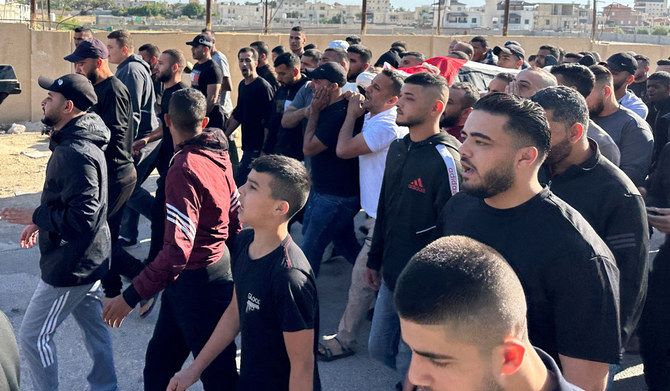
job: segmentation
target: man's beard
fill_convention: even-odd
[[[413,117],[409,117],[402,121],[398,118],[396,119],[396,123],[398,126],[402,126],[410,128],[411,127],[417,126],[422,124],[426,122],[426,118],[422,116],[415,116]]]
[[[604,103],[602,100],[597,103],[596,103],[594,107],[589,109],[589,113],[591,119],[597,117],[603,112],[604,108]]]
[[[572,147],[567,137],[566,138],[554,146],[552,146],[549,153],[547,157],[547,163],[551,166],[559,163],[567,158],[571,154]]]
[[[41,122],[47,126],[53,127],[56,124],[60,121],[60,118],[54,118],[45,113],[43,118],[42,118]]]
[[[158,73],[157,78],[158,81],[163,83],[167,82],[171,79],[172,75],[169,69],[161,73]]]
[[[445,116],[441,119],[439,124],[440,128],[449,128],[457,124],[458,121],[460,117],[460,113],[456,113],[449,116]]]
[[[98,79],[98,75],[96,69],[93,69],[86,74],[87,79],[94,85],[96,84]]]
[[[621,88],[626,84],[627,80],[628,79],[624,79],[619,82],[613,85],[615,91],[620,89]]]
[[[480,184],[476,185],[468,185],[468,180],[464,179],[462,187],[465,192],[473,196],[480,198],[490,198],[508,190],[513,186],[515,179],[515,175],[512,162],[491,169],[483,175],[480,175]],[[461,159],[476,170],[476,168],[467,160],[463,158]]]

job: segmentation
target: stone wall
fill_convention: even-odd
[[[26,25],[16,24],[0,24],[0,64],[10,64],[14,66],[23,90],[22,94],[9,97],[0,108],[0,123],[6,123],[30,120],[37,121],[42,117],[40,103],[46,94],[37,84],[37,80],[40,75],[55,77],[74,71],[73,66],[62,58],[75,49],[70,31],[30,31]],[[526,50],[528,55],[535,53],[540,45],[547,43],[562,46],[568,53],[586,50],[596,50],[605,58],[614,53],[631,50],[649,56],[653,62],[661,58],[667,58],[670,54],[670,46],[643,44],[612,43],[608,44],[592,44],[587,38],[542,37],[528,36],[510,37],[490,36],[490,46],[499,45],[510,39],[518,40]],[[423,52],[428,57],[446,54],[449,43],[452,38],[470,40],[471,36],[366,35],[363,41],[373,52],[373,60],[387,50],[393,41],[402,40],[407,42],[409,50]],[[254,41],[264,40],[271,48],[280,44],[288,48],[288,34],[272,34],[265,36],[261,34],[219,33],[217,37],[217,48],[225,53],[230,62],[233,82],[233,99],[236,99],[237,85],[242,77],[235,60],[238,49]],[[191,58],[190,49],[185,43],[193,38],[194,33],[138,32],[133,33],[135,48],[150,42],[155,44],[161,49],[178,48],[184,51],[187,58]],[[325,48],[331,40],[345,38],[341,35],[315,34],[308,34],[308,42],[316,44],[321,49]],[[95,33],[97,38],[106,41],[106,32]]]

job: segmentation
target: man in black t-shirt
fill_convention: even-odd
[[[199,34],[192,41],[185,43],[190,46],[193,57],[197,62],[194,66],[191,75],[191,87],[197,89],[206,97],[207,103],[207,112],[210,119],[209,127],[223,128],[223,111],[220,105],[219,94],[221,93],[222,75],[222,71],[212,59],[211,51],[213,44],[209,35]]]
[[[249,172],[251,162],[260,155],[268,132],[267,128],[272,112],[273,90],[269,83],[256,73],[258,55],[254,48],[246,47],[239,50],[238,54],[239,66],[244,79],[239,83],[237,104],[226,125],[226,134],[229,138],[237,127],[241,125],[242,130],[242,147],[243,155],[234,179],[239,187],[243,185]]]
[[[258,62],[257,71],[258,75],[267,81],[272,87],[275,93],[279,87],[279,83],[277,79],[275,71],[272,66],[269,59],[270,53],[268,45],[262,41],[255,41],[249,45],[256,50],[258,55]]]
[[[171,380],[167,390],[182,391],[198,380],[202,372],[209,364],[240,332],[242,345],[240,375],[236,389],[240,391],[256,391],[321,390],[315,354],[318,332],[319,313],[315,279],[307,260],[288,232],[288,222],[305,204],[309,190],[309,176],[303,165],[295,159],[277,155],[267,155],[254,161],[246,184],[240,188],[240,208],[239,217],[244,224],[253,227],[238,234],[232,256],[232,272],[235,283],[233,300],[228,306],[208,341],[190,366],[178,373]]]
[[[289,52],[279,55],[275,61],[275,67],[279,80],[282,85],[277,91],[273,100],[273,114],[270,121],[268,129],[268,135],[263,148],[264,153],[269,154],[277,154],[291,157],[301,161],[304,157],[302,149],[303,143],[302,125],[300,124],[291,128],[286,128],[281,125],[281,120],[286,108],[289,106],[302,86],[307,82],[307,78],[300,72],[300,59],[292,53]]]
[[[550,132],[544,110],[535,102],[505,94],[490,94],[478,101],[463,128],[464,143],[459,150],[463,169],[463,192],[456,195],[447,203],[440,220],[443,234],[468,236],[492,247],[501,253],[518,275],[524,289],[528,306],[529,337],[532,344],[545,351],[560,362],[567,380],[587,390],[605,390],[610,364],[620,361],[619,302],[619,274],[612,254],[605,243],[579,213],[538,183],[538,171],[550,148]]]
[[[346,70],[337,63],[327,62],[308,74],[312,79],[310,86],[314,91],[303,141],[303,150],[305,157],[310,157],[312,186],[303,221],[303,236],[302,249],[310,262],[317,277],[325,248],[331,240],[338,249],[339,253],[353,264],[360,249],[353,230],[353,217],[360,211],[358,172],[358,159],[340,159],[336,153],[336,146],[340,130],[345,120],[348,104],[342,94],[342,87],[346,82]],[[363,117],[359,117],[354,134],[361,131]]]

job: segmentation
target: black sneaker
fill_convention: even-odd
[[[118,239],[118,244],[125,249],[133,249],[138,247],[139,245],[137,239],[131,240],[121,236],[119,236]]]

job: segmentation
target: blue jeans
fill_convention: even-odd
[[[314,273],[318,277],[321,261],[326,247],[332,241],[340,254],[346,258],[350,263],[354,264],[360,247],[355,237],[353,219],[360,209],[359,197],[345,197],[323,194],[312,191],[309,196],[303,220],[303,240],[301,248],[309,261]]]
[[[411,356],[411,350],[407,344],[402,340],[399,319],[394,303],[393,294],[383,280],[377,298],[368,343],[368,350],[372,358],[397,371],[402,375],[403,380],[410,366]]]
[[[71,314],[83,332],[86,349],[93,362],[93,366],[87,378],[90,391],[117,391],[117,379],[115,373],[111,340],[108,329],[102,319],[101,291],[97,282],[85,285],[70,287],[55,287],[40,280],[27,308],[19,332],[19,337],[23,355],[28,365],[29,373],[35,390],[58,390],[58,369],[55,343],[53,337],[63,320]]]

